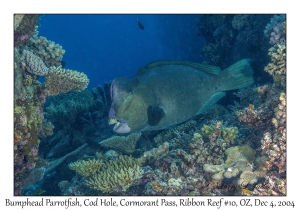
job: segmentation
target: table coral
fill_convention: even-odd
[[[134,152],[135,150],[136,144],[142,134],[140,133],[133,133],[127,136],[115,136],[104,140],[99,143],[103,147],[116,149],[126,154],[130,154]]]
[[[103,165],[103,161],[94,159],[92,160],[88,159],[90,160],[84,161],[86,160],[82,160],[70,163],[69,166],[70,169],[75,171],[82,176],[90,176],[94,174],[98,171],[99,171],[102,165]]]
[[[79,91],[83,90],[88,86],[89,80],[86,74],[77,71],[65,69],[64,70],[61,66],[57,67],[53,66],[49,68],[49,72],[45,77],[45,87],[48,92],[48,95],[51,96],[57,95],[61,93],[65,93],[70,91],[73,90]]]

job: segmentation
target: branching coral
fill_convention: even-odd
[[[60,66],[62,58],[65,52],[60,45],[55,43],[56,42],[51,41],[46,38],[41,36],[39,38],[37,35],[33,35],[29,41],[27,46],[31,49],[34,54],[39,56],[44,62],[47,67],[54,66]]]
[[[169,130],[164,131],[155,137],[154,140],[158,146],[159,145],[160,145],[166,141],[169,142],[174,139],[175,139],[180,136],[181,137],[185,134],[187,133],[194,128],[195,128],[196,123],[197,125],[196,121],[192,120],[189,121],[178,126],[172,129],[167,129]],[[183,140],[183,138],[178,138],[181,139]],[[179,143],[181,143],[180,141]]]
[[[234,144],[235,139],[237,138],[238,132],[238,128],[236,127],[225,127],[223,126],[221,121],[217,121],[209,125],[203,125],[203,127],[201,129],[203,137],[209,139],[210,141],[214,141],[218,138],[222,138],[223,139],[227,142],[233,144]]]
[[[27,71],[35,75],[44,76],[47,74],[48,74],[48,69],[40,58],[28,50],[25,50],[24,48],[22,55],[21,60]]]
[[[109,148],[117,149],[118,150],[125,153],[126,154],[130,154],[134,152],[136,145],[137,142],[141,135],[141,133],[133,133],[129,135],[125,137],[126,136],[115,136],[105,140],[101,141],[99,144],[104,147]]]
[[[53,66],[49,68],[49,72],[45,77],[45,87],[48,92],[48,95],[53,96],[53,95],[57,95],[60,93],[64,93],[68,92],[72,90],[78,90],[76,91],[84,90],[87,86],[89,82],[88,76],[83,73],[72,70],[68,70],[62,69],[62,66],[56,67]]]
[[[87,90],[84,90],[80,92],[75,91],[71,91],[67,93],[60,94],[56,96],[52,97],[48,97],[45,110],[46,110],[45,115],[48,120],[52,122],[55,126],[60,125],[64,125],[67,121],[69,125],[70,125],[74,124],[83,113],[87,111],[89,107],[93,105],[93,97],[91,93]]]
[[[90,176],[94,174],[98,171],[99,171],[103,163],[101,160],[94,160],[96,159],[90,160],[90,159],[86,161],[84,160],[82,160],[70,163],[69,166],[69,167],[71,170],[75,170],[79,175],[86,177],[86,176]]]
[[[274,77],[275,76],[282,75],[282,76],[286,74],[286,48],[285,44],[277,44],[275,45],[269,49],[269,55],[271,58],[271,60],[272,62],[268,64],[265,68],[266,73],[267,72]]]
[[[273,19],[272,17],[270,23],[269,22],[265,28],[264,33],[266,37],[270,37],[270,44],[283,43],[285,43],[286,25],[286,15],[282,14],[283,15],[274,15]]]
[[[113,161],[111,160],[104,163],[103,168],[100,172],[85,180],[85,184],[91,188],[104,192],[109,193],[116,192],[125,191],[131,186],[138,183],[139,179],[143,176],[143,171],[140,167],[141,164],[139,160],[133,158],[128,156],[121,156]]]

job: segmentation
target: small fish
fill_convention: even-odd
[[[144,30],[144,27],[142,23],[137,19],[138,25],[140,29]]]
[[[62,60],[61,63],[62,68],[64,68],[66,66],[66,62]]]
[[[113,80],[110,89],[110,93],[112,101],[111,107],[109,113],[109,124],[115,124],[113,130],[118,133],[128,133],[140,131],[146,131],[161,130],[183,122],[197,115],[202,113],[210,108],[226,95],[225,91],[243,88],[253,84],[253,71],[248,60],[243,59],[230,66],[225,70],[221,71],[220,67],[183,61],[159,61],[151,63],[140,69],[135,77],[131,78],[120,77]]]

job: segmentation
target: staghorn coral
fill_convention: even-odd
[[[38,37],[37,35],[33,35],[29,41],[27,45],[30,50],[36,55],[40,57],[44,62],[47,67],[53,66],[57,66],[57,67],[61,65],[61,61],[63,56],[65,52],[60,45],[55,43],[55,42],[49,40],[48,41],[46,37],[41,37],[43,36]]]
[[[118,193],[121,191],[126,191],[129,187],[138,183],[143,174],[143,170],[140,168],[141,164],[139,160],[133,158],[128,156],[121,156],[116,159],[108,161],[104,163],[103,168],[100,172],[85,180],[85,184],[92,189],[101,190],[102,192],[111,193],[113,192]]]
[[[133,133],[125,137],[126,136],[115,136],[108,139],[104,140],[99,143],[103,147],[116,149],[126,154],[130,154],[134,152],[136,145],[136,144],[138,140],[142,134],[140,132],[138,133]]]
[[[49,68],[49,72],[45,77],[45,87],[48,92],[48,95],[52,96],[57,95],[61,93],[65,93],[70,91],[73,90],[79,91],[84,90],[87,86],[89,82],[88,76],[83,73],[77,71],[71,70],[62,69],[62,66],[56,67],[53,66]]]
[[[48,69],[40,58],[28,50],[25,50],[24,48],[21,59],[23,65],[26,69],[29,72],[35,75],[44,76],[48,74]]]
[[[94,160],[96,159],[90,160],[90,159],[86,161],[84,160],[82,160],[70,163],[69,166],[69,167],[71,170],[75,170],[79,175],[86,177],[86,176],[90,176],[94,174],[98,171],[99,171],[102,165],[103,165],[103,161],[101,160]]]
[[[286,75],[286,48],[285,44],[275,44],[274,46],[269,49],[269,53],[267,54],[271,57],[271,61],[273,61],[267,65],[264,70],[274,77],[279,75],[282,76]]]

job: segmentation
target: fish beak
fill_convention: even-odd
[[[110,125],[115,124],[115,126],[113,128],[114,131],[118,133],[126,133],[130,132],[130,127],[128,127],[127,123],[124,123],[115,118],[109,118],[108,122],[109,124]]]
[[[120,121],[114,118],[109,118],[108,123],[110,125],[115,124],[114,128],[113,129],[113,130],[117,130],[122,124]]]

